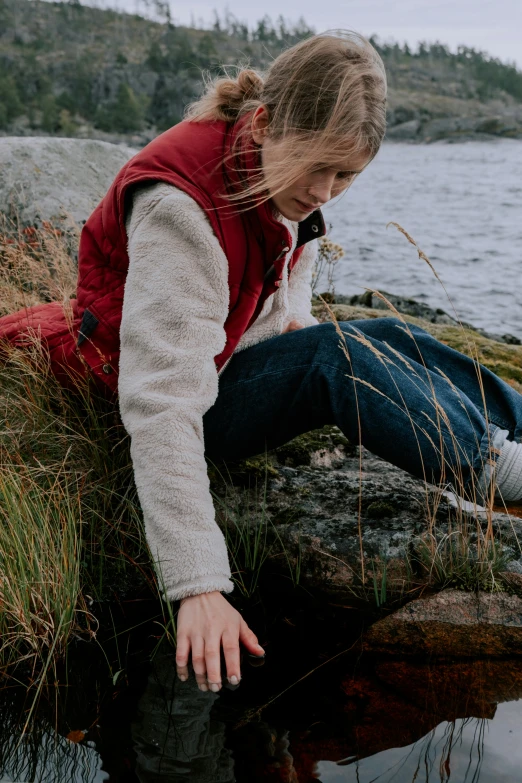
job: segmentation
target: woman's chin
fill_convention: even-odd
[[[311,210],[306,210],[300,206],[297,202],[294,201],[290,203],[274,204],[282,216],[289,220],[298,222],[303,220],[311,214]]]

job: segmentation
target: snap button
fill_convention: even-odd
[[[113,369],[110,364],[104,364],[102,367],[102,369],[105,374],[111,374],[113,370]]]
[[[319,229],[319,226],[317,224],[313,224],[312,223],[311,228],[314,233],[318,233]]]

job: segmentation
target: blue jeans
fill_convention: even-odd
[[[204,417],[205,448],[208,458],[238,459],[276,448],[302,433],[330,424],[336,424],[352,443],[362,443],[368,450],[410,473],[433,484],[452,485],[460,495],[483,503],[492,468],[505,438],[522,440],[522,396],[489,370],[478,366],[469,358],[443,344],[423,330],[390,317],[339,323],[344,339],[337,332],[334,324],[326,323],[278,336],[236,354],[220,378],[218,400]]]

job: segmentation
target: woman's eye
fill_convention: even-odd
[[[354,173],[349,171],[341,171],[336,174],[337,179],[342,180],[347,180],[351,179],[354,175]]]

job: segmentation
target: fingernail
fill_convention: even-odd
[[[199,685],[199,689],[202,691],[207,692],[208,690],[208,686],[204,683],[200,683]]]
[[[239,679],[236,675],[232,675],[232,676],[228,678],[228,680],[231,685],[235,685],[239,684]]]
[[[260,654],[249,654],[249,657],[256,659],[264,658],[265,657],[265,653],[264,652]]]
[[[188,676],[183,674],[178,675],[180,681],[184,682],[188,680]]]
[[[210,686],[210,690],[215,693],[219,691],[221,687],[220,684],[216,683],[212,683]]]

